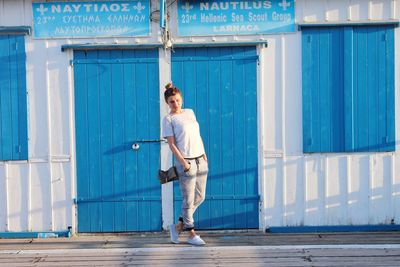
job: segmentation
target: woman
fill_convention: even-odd
[[[176,166],[179,177],[179,182],[181,193],[183,198],[181,214],[178,224],[174,224],[170,225],[170,234],[172,243],[179,243],[178,235],[183,231],[188,231],[189,235],[187,242],[193,245],[205,245],[205,242],[195,233],[193,215],[196,210],[205,198],[205,193],[208,169],[208,163],[200,133],[199,125],[192,109],[182,109],[182,94],[179,89],[168,83],[165,87],[164,98],[170,109],[170,113],[163,118],[163,135],[167,140],[170,148],[176,159]]]

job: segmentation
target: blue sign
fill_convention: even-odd
[[[92,37],[131,36],[145,36],[150,34],[150,0],[130,0],[126,1],[106,1],[58,2],[50,2],[36,3],[32,3],[34,23],[34,35],[39,38],[60,37]]]
[[[287,32],[295,32],[295,0],[250,1],[208,0],[178,0],[178,34],[182,36],[205,35],[228,35],[251,34],[263,34]]]

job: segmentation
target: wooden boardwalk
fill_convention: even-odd
[[[342,234],[266,234],[258,232],[228,233],[210,233],[206,232],[201,234],[208,243],[206,247],[193,247],[186,244],[173,245],[168,243],[168,236],[164,233],[155,233],[114,236],[81,236],[68,239],[16,239],[0,240],[0,266],[105,266],[261,266],[400,266],[400,233],[364,233]]]

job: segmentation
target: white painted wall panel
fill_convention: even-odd
[[[333,0],[326,1],[326,10],[325,12],[326,14],[325,16],[327,21],[344,21],[348,19],[349,13],[349,4],[348,6],[349,1],[348,1],[339,0],[341,1]],[[323,1],[322,1],[320,2],[325,2]]]
[[[391,1],[388,1],[376,0],[374,1],[370,1],[369,10],[369,18],[372,20],[380,20],[383,18],[390,18],[391,16],[391,7],[392,9],[391,3],[392,5]]]
[[[371,163],[372,173],[370,183],[370,198],[369,209],[370,219],[372,224],[377,224],[382,223],[389,224],[391,221],[391,209],[392,211],[391,190],[392,177],[391,168],[391,156],[383,154],[379,154],[371,156],[372,165]]]
[[[330,225],[344,225],[348,222],[346,221],[347,215],[347,179],[348,181],[347,172],[347,156],[330,156],[326,158],[327,164],[325,190],[325,210],[326,217],[325,224]]]
[[[21,15],[25,14],[25,11],[26,6],[24,2],[24,1],[2,0],[4,1],[0,1],[0,4],[2,4],[2,7],[5,12],[2,13],[0,18],[0,22],[2,26],[19,26],[24,25],[24,16]]]
[[[397,4],[398,7],[398,0],[394,1],[390,0],[324,0],[305,0],[301,1],[296,1],[296,18],[298,22],[324,22],[345,21],[349,20],[354,21],[365,20],[385,20],[392,19],[396,17],[398,18],[398,14],[394,16],[394,9]]]
[[[302,89],[302,75],[301,68],[293,69],[289,71],[289,66],[301,66],[301,46],[293,46],[294,43],[301,44],[301,33],[296,34],[289,34],[284,36],[284,51],[282,59],[284,66],[281,70],[282,80],[285,100],[284,101],[284,108],[283,113],[285,117],[284,120],[285,126],[284,147],[286,155],[302,155]],[[287,112],[289,107],[292,110],[297,110],[300,112]]]
[[[304,158],[300,156],[296,157],[288,157],[284,159],[284,198],[285,202],[284,204],[285,216],[284,221],[285,225],[291,226],[296,225],[300,225],[304,224],[304,175],[303,177],[304,169]]]
[[[391,194],[393,211],[392,209],[392,217],[395,223],[399,223],[400,219],[400,154],[396,154],[394,158],[394,165],[392,169],[392,188]]]
[[[51,180],[50,165],[47,163],[36,163],[31,165],[30,170],[31,183],[30,194],[30,226],[29,230],[34,231],[39,231],[44,230],[48,231],[51,230],[52,218],[52,209],[51,186]]]
[[[264,196],[265,222],[267,226],[279,226],[283,225],[283,218],[284,212],[283,205],[284,201],[283,190],[284,186],[283,171],[283,160],[280,158],[266,158],[264,161],[265,166],[264,170],[265,180],[265,188],[264,190],[265,194]]]
[[[9,221],[8,230],[11,231],[29,231],[29,219],[30,205],[29,201],[30,197],[29,170],[29,165],[20,163],[9,163],[7,167],[8,175],[7,183],[8,187],[7,189],[8,193],[8,223]]]
[[[302,13],[304,17],[301,19],[305,22],[310,22],[325,21],[326,17],[325,13],[326,9],[326,1],[316,0],[304,0],[302,5],[299,0],[299,4],[295,6],[298,7],[303,8]]]
[[[60,162],[58,163],[53,163],[51,172],[52,174],[51,184],[52,192],[52,203],[53,219],[52,230],[59,231],[66,230],[69,226],[73,226],[73,201],[74,195],[73,197],[72,189],[73,187],[71,179],[72,175],[71,170],[71,166],[70,162]]]
[[[362,0],[351,0],[349,5],[350,9],[350,20],[353,21],[364,20],[368,20],[369,18],[369,10],[368,1]]]
[[[367,224],[369,220],[369,209],[370,167],[369,156],[365,155],[355,155],[351,157],[351,166],[349,183],[348,188],[348,206],[348,214],[349,218],[348,223],[357,225],[358,224]]]
[[[280,38],[271,38],[268,43],[268,48],[262,50],[264,54],[263,55],[264,60],[263,67],[264,72],[261,74],[264,78],[265,88],[269,89],[263,91],[264,97],[263,103],[265,112],[263,115],[265,120],[266,129],[264,130],[265,138],[264,142],[266,151],[273,152],[278,150],[282,150],[282,122],[281,118],[282,110],[282,99],[281,80],[275,78],[280,75],[281,71],[281,42]]]
[[[7,202],[8,204],[7,198],[8,194],[7,189],[7,175],[6,166],[4,163],[0,162],[0,232],[8,230],[7,229]]]
[[[28,101],[28,118],[29,154],[29,159],[48,159],[49,153],[49,136],[48,131],[49,127],[48,114],[47,85],[48,87],[47,78],[47,67],[48,69],[47,60],[48,56],[47,49],[47,42],[42,40],[35,40],[35,41],[27,39],[26,43],[27,65],[27,79]]]
[[[311,155],[305,157],[305,185],[304,189],[305,193],[305,200],[304,225],[323,225],[324,221],[325,213],[324,206],[325,208],[325,158],[319,156]]]
[[[5,11],[4,6],[4,0],[0,0],[0,25],[5,25],[5,23],[3,23],[4,15],[3,15]]]
[[[70,127],[69,122],[69,94],[67,85],[69,77],[67,76],[68,71],[69,61],[66,53],[60,53],[60,47],[65,43],[62,41],[49,41],[47,51],[48,61],[47,59],[48,85],[49,104],[50,130],[51,156],[69,158],[70,156],[70,138],[69,131]]]

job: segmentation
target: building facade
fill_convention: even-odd
[[[163,86],[170,81],[183,90],[185,107],[194,109],[200,125],[210,164],[206,201],[196,214],[199,229],[271,229],[275,227],[330,226],[358,226],[397,225],[400,217],[399,96],[400,0],[383,0],[211,1],[76,1],[0,0],[0,126],[0,232],[9,233],[55,231],[92,232],[160,231],[178,218],[181,198],[177,183],[159,184],[156,173],[159,168],[166,169],[173,164],[172,154],[161,136],[161,119],[169,112],[163,97]]]

